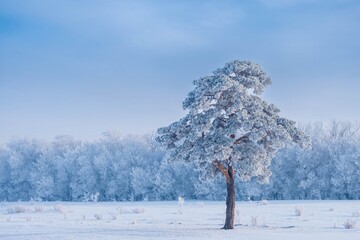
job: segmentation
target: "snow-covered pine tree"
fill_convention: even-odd
[[[169,150],[168,160],[195,161],[202,171],[204,179],[211,177],[220,172],[225,176],[227,185],[226,212],[226,220],[223,229],[234,229],[235,192],[235,172],[241,179],[248,180],[256,176],[262,182],[266,182],[271,174],[269,170],[270,162],[277,150],[283,147],[287,141],[292,141],[305,148],[310,144],[307,136],[295,126],[295,122],[279,116],[279,110],[273,105],[262,100],[260,96],[266,86],[271,84],[271,80],[258,64],[247,61],[234,61],[227,63],[224,67],[214,71],[213,75],[204,77],[194,81],[195,89],[190,92],[183,103],[183,108],[189,112],[186,116],[166,127],[158,129],[157,141]]]

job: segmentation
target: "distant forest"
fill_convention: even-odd
[[[36,200],[43,201],[92,201],[96,195],[99,201],[116,201],[173,200],[183,195],[186,199],[219,200],[224,200],[226,196],[225,180],[220,176],[205,181],[200,178],[199,170],[193,163],[177,162],[169,163],[163,160],[165,152],[156,143],[153,135],[135,136],[120,136],[115,133],[108,132],[100,139],[92,142],[75,140],[70,136],[60,136],[49,142],[44,142],[34,139],[15,139],[0,147],[0,201]],[[272,175],[268,184],[260,184],[254,179],[244,183],[237,177],[237,200],[310,199],[360,199],[360,125],[355,123],[334,121],[330,123],[318,123],[304,124],[300,126],[305,132],[311,136],[312,146],[310,150],[303,150],[293,145],[289,145],[282,149],[273,160],[271,167]]]

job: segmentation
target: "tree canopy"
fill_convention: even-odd
[[[271,85],[271,80],[258,64],[247,61],[232,61],[213,72],[213,75],[204,77],[194,81],[195,89],[189,92],[183,103],[183,108],[188,111],[186,116],[168,126],[159,129],[157,140],[169,150],[168,160],[196,161],[202,170],[204,178],[212,177],[216,172],[223,171],[226,166],[232,166],[243,180],[248,180],[256,176],[261,182],[266,182],[271,174],[269,170],[270,162],[276,152],[288,142],[294,142],[303,147],[309,146],[309,138],[300,130],[296,126],[295,122],[279,116],[280,110],[273,105],[265,102],[260,97],[266,86]]]

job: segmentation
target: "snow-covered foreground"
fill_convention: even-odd
[[[221,230],[225,216],[225,202],[212,202],[188,201],[182,206],[175,202],[144,202],[120,203],[116,202],[98,203],[70,203],[66,202],[56,203],[52,202],[42,203],[34,202],[0,203],[0,239],[29,239],[33,240],[44,239],[204,239],[208,240],[213,239],[277,239],[305,240],[316,239],[327,240],[331,239],[342,240],[360,239],[360,201],[274,201],[255,203],[257,202],[238,202],[236,213],[236,230]],[[344,224],[347,220],[359,222],[351,229],[345,229]]]

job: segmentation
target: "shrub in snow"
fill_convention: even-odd
[[[64,214],[68,211],[67,210],[65,206],[61,204],[58,204],[54,206],[54,209],[58,212],[62,214]]]
[[[263,225],[261,226],[265,227],[269,227],[269,226],[264,218]]]
[[[239,225],[240,223],[240,209],[238,206],[235,211],[236,217],[238,220]]]
[[[85,220],[86,219],[86,215],[82,215],[82,220]]]
[[[257,226],[258,222],[258,216],[251,216],[251,225],[253,226]]]
[[[7,213],[10,214],[11,214],[15,213],[13,208],[9,207],[7,209]]]
[[[63,205],[59,204],[58,204],[54,206],[54,208],[57,212],[61,212],[61,210],[63,207]]]
[[[182,207],[184,205],[185,201],[185,197],[183,197],[179,196],[178,199],[178,203],[179,207]]]
[[[330,208],[329,211],[332,212],[334,211],[334,208]]]
[[[183,214],[182,207],[184,205],[185,201],[185,197],[183,197],[179,196],[178,199],[178,208],[177,213],[182,215]]]
[[[116,210],[118,214],[123,214],[124,212],[124,211],[121,207],[117,207]]]
[[[236,216],[240,216],[240,208],[238,208],[240,207],[236,208],[235,212],[236,214]]]
[[[352,216],[355,217],[360,217],[360,211],[356,211],[352,213]]]
[[[135,220],[134,220],[130,223],[134,225],[138,222]]]
[[[267,205],[270,203],[266,200],[262,200],[262,201],[256,203],[259,205]]]
[[[344,224],[345,229],[351,229],[355,228],[356,222],[356,221],[352,219],[348,219],[344,222],[343,226]]]
[[[28,216],[25,218],[27,222],[33,221],[32,220],[31,216]]]
[[[145,212],[144,208],[135,208],[131,210],[133,211],[132,212],[136,214],[141,214]]]
[[[36,212],[43,212],[44,208],[45,207],[41,205],[38,205],[34,206],[35,213]]]
[[[112,220],[116,220],[117,218],[117,214],[112,214],[110,215]]]
[[[22,213],[26,212],[27,209],[26,208],[24,205],[18,205],[13,208],[9,207],[8,209],[7,207],[7,213],[9,214],[18,213]]]
[[[303,208],[301,207],[295,207],[295,216],[301,216],[303,213]]]
[[[11,217],[10,216],[6,218],[7,222],[10,222],[11,221]]]
[[[27,209],[26,208],[24,205],[16,205],[14,209],[16,213],[22,213],[26,212]]]
[[[103,218],[102,214],[94,214],[94,217],[98,220],[102,220]]]

